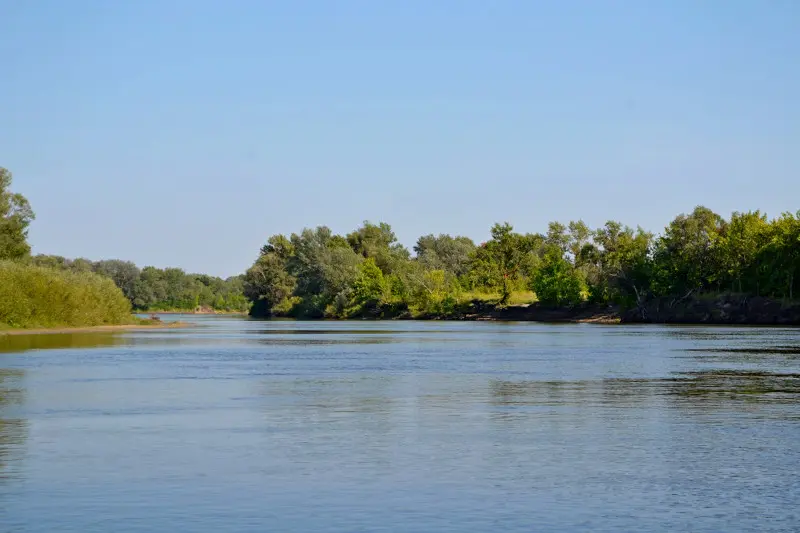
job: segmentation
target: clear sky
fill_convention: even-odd
[[[339,232],[351,231],[365,219],[389,222],[406,246],[426,232],[462,234],[483,241],[492,222],[509,220],[520,231],[543,231],[548,221],[582,218],[593,226],[611,218],[659,232],[677,214],[701,203],[727,216],[731,211],[761,208],[771,215],[800,209],[800,3],[795,0],[527,0],[279,1],[255,0],[0,0],[0,164],[14,172],[14,189],[29,198],[38,216],[29,233],[36,253],[134,260],[138,265],[173,266],[220,275],[238,274],[248,267],[268,235],[324,224]]]

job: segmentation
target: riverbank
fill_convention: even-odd
[[[570,307],[551,307],[532,304],[513,306],[500,306],[482,303],[478,304],[473,303],[468,311],[457,316],[441,318],[450,319],[485,321],[526,321],[552,323],[582,323],[617,324],[621,322],[621,316],[619,310],[610,306],[601,306],[589,305]]]
[[[64,334],[83,333],[122,332],[136,330],[151,330],[184,328],[192,325],[185,322],[172,322],[168,323],[113,325],[104,325],[98,326],[76,327],[40,328],[22,329],[14,329],[0,330],[0,337],[7,336],[34,335]]]
[[[735,325],[800,326],[800,301],[779,300],[745,295],[730,294],[706,295],[696,297],[652,299],[636,307],[626,309],[619,306],[585,304],[569,307],[550,307],[537,304],[509,305],[505,306],[479,300],[463,303],[440,313],[414,315],[407,309],[400,309],[384,306],[372,308],[358,318],[379,320],[384,319],[490,321],[523,321],[551,323],[638,324]]]
[[[228,316],[247,316],[249,312],[243,311],[230,311],[208,310],[189,310],[171,309],[169,310],[150,310],[142,311],[144,310],[135,311],[135,313],[142,315],[205,315]]]
[[[599,306],[585,305],[566,308],[554,308],[536,305],[499,307],[491,304],[471,305],[472,312],[463,313],[459,316],[441,317],[427,317],[432,318],[471,320],[520,321],[617,324],[640,324],[733,325],[800,326],[800,301],[785,301],[745,295],[725,294],[720,295],[705,295],[683,299],[667,298],[654,299],[634,308],[625,309],[614,306]]]

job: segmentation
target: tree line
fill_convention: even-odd
[[[17,328],[109,325],[131,323],[135,321],[131,314],[131,305],[112,280],[89,271],[68,271],[38,266],[30,260],[30,246],[27,239],[29,225],[34,219],[34,214],[27,200],[20,194],[11,192],[12,176],[7,169],[0,167],[0,329]]]
[[[727,219],[702,206],[678,216],[658,235],[611,220],[599,228],[591,228],[582,221],[551,222],[543,233],[518,233],[508,222],[493,225],[488,241],[477,244],[467,237],[429,234],[419,238],[411,251],[400,244],[389,224],[368,222],[346,235],[335,234],[327,227],[307,228],[296,234],[271,236],[246,274],[225,279],[171,268],[139,267],[129,261],[116,260],[93,261],[42,255],[31,257],[26,232],[35,215],[24,196],[10,192],[11,173],[0,167],[0,258],[53,272],[66,272],[112,280],[133,309],[143,311],[208,309],[251,312],[254,316],[333,317],[455,316],[478,300],[503,305],[526,303],[561,307],[588,304],[613,304],[626,308],[641,306],[654,299],[667,297],[675,301],[698,295],[723,292],[790,300],[800,295],[800,213],[786,213],[771,219],[759,211],[735,212]]]
[[[114,260],[91,261],[87,259],[70,259],[53,255],[31,255],[31,248],[28,242],[28,228],[36,216],[25,196],[11,192],[12,174],[0,166],[0,272],[0,322],[8,325],[25,324],[49,324],[80,325],[81,315],[85,324],[97,323],[98,318],[88,318],[93,312],[97,317],[104,314],[92,307],[106,308],[107,314],[117,320],[126,313],[121,308],[126,306],[138,311],[162,311],[167,310],[190,311],[201,308],[223,311],[248,311],[250,304],[243,292],[243,275],[226,279],[202,274],[192,274],[178,268],[160,269],[150,266],[141,269],[130,261]],[[68,302],[81,313],[72,315],[56,310]],[[37,318],[25,318],[28,308],[39,309]],[[106,280],[111,280],[118,290],[109,292]],[[119,304],[118,295],[127,300],[128,304]],[[45,309],[50,309],[49,315],[43,314]]]
[[[800,290],[800,212],[771,219],[759,211],[735,212],[727,219],[700,205],[688,214],[678,215],[660,235],[612,221],[594,230],[580,220],[567,223],[551,222],[544,233],[517,233],[509,223],[494,224],[488,241],[477,244],[467,237],[429,234],[418,239],[412,252],[400,244],[389,224],[367,222],[347,235],[336,235],[325,225],[289,235],[272,235],[244,276],[244,293],[253,305],[250,312],[257,316],[332,317],[382,316],[448,316],[481,299],[500,304],[537,302],[547,306],[575,306],[585,304],[615,304],[629,309],[655,298],[685,299],[698,294],[730,292],[793,300]]]
[[[90,272],[111,279],[130,302],[134,310],[146,312],[165,311],[191,311],[200,308],[218,311],[237,312],[246,312],[250,305],[243,292],[243,276],[236,276],[225,279],[208,275],[187,273],[179,268],[159,268],[148,266],[140,269],[133,262],[114,259],[110,260],[92,261],[83,258],[72,259],[51,255],[36,255],[29,259],[30,263],[37,266],[74,272]]]

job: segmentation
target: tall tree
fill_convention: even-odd
[[[583,282],[571,263],[562,255],[561,250],[557,245],[550,245],[548,250],[545,254],[543,261],[531,280],[531,288],[536,294],[539,301],[548,305],[574,305],[582,302],[582,293],[584,289]]]
[[[373,258],[376,264],[384,274],[390,274],[396,271],[402,263],[408,260],[410,256],[409,251],[399,243],[390,225],[384,222],[377,224],[365,221],[361,227],[347,235],[346,239],[353,251],[365,258]]]
[[[436,236],[430,234],[419,238],[414,248],[418,260],[429,270],[441,269],[456,276],[462,276],[468,272],[470,265],[471,255],[475,249],[475,244],[470,238],[460,236],[454,237],[444,234]]]
[[[485,247],[492,262],[496,267],[496,271],[500,278],[501,296],[501,303],[506,303],[511,294],[521,266],[524,255],[521,236],[513,231],[513,226],[508,223],[495,223],[491,230],[492,239],[486,243]]]
[[[719,279],[720,268],[718,250],[719,239],[725,223],[722,217],[705,207],[699,206],[689,215],[682,214],[675,218],[666,229],[664,235],[656,242],[654,260],[660,293],[686,297],[694,292],[711,288]]]
[[[765,215],[756,211],[744,213],[733,212],[730,220],[721,233],[718,242],[719,265],[723,270],[719,275],[734,289],[742,293],[745,289],[759,292],[755,260],[757,255],[768,239],[770,226]],[[745,283],[745,279],[756,282],[755,286]]]
[[[251,314],[258,316],[269,316],[272,312],[274,307],[291,296],[295,289],[296,279],[287,272],[285,261],[277,253],[269,252],[261,255],[245,274],[243,286],[244,295],[253,303]]]
[[[94,271],[99,274],[111,278],[114,282],[122,291],[125,296],[132,302],[136,299],[136,289],[141,273],[138,267],[133,263],[129,261],[115,260],[105,260],[94,263]]]
[[[0,259],[21,259],[29,256],[31,248],[27,241],[28,228],[35,216],[27,199],[19,193],[12,193],[9,189],[12,183],[12,173],[6,169],[0,166]]]
[[[592,289],[603,292],[603,301],[608,300],[620,303],[633,303],[642,304],[649,292],[652,273],[652,265],[650,254],[653,235],[638,227],[636,231],[615,221],[608,221],[603,227],[594,232],[594,249],[599,271],[598,287]]]

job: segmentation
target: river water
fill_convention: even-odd
[[[223,317],[190,317],[196,326],[183,330],[0,338],[0,531],[151,532],[297,532],[782,531],[800,531],[800,329],[778,329],[439,322],[263,322]]]

